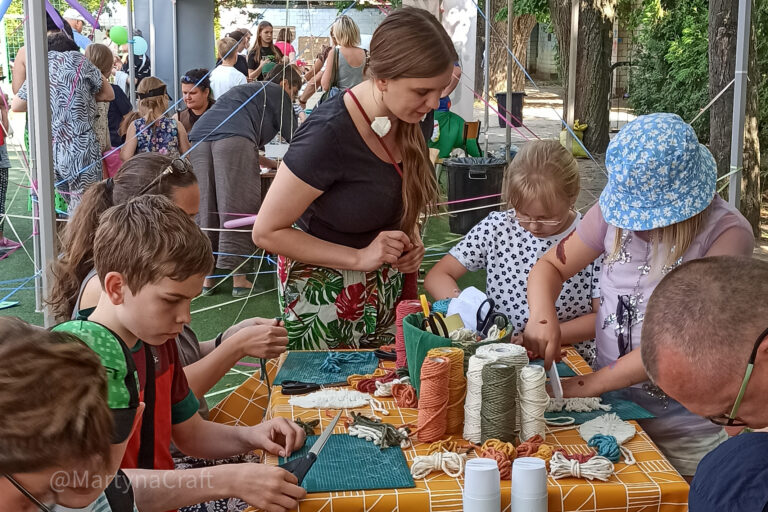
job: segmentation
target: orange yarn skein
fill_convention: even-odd
[[[464,419],[464,402],[467,390],[467,384],[464,372],[464,350],[454,347],[440,347],[428,350],[427,357],[442,357],[447,358],[450,362],[450,374],[448,386],[448,406],[446,418],[446,432],[450,434],[461,434],[463,429]]]
[[[418,438],[420,442],[430,443],[441,438],[446,433],[446,419],[448,404],[448,395],[447,390],[449,381],[451,365],[448,359],[441,357],[426,357],[421,368],[421,386],[418,404]]]

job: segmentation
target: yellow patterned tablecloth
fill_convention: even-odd
[[[638,463],[634,465],[616,464],[616,474],[607,482],[571,478],[556,480],[549,478],[549,512],[570,511],[682,512],[687,510],[688,486],[636,422],[637,434],[626,446],[631,449]],[[462,479],[455,479],[434,471],[425,479],[415,481],[416,488],[310,494],[300,504],[299,512],[348,512],[437,511],[446,512],[462,510]],[[256,425],[266,412],[266,417],[300,418],[305,421],[319,418],[323,427],[332,419],[325,411],[303,409],[288,405],[289,397],[281,394],[278,386],[274,390],[271,400],[267,399],[266,386],[254,375],[212,410],[211,416],[214,421],[231,424]],[[560,428],[548,429],[545,443],[563,448],[569,453],[593,453],[574,428]],[[390,414],[381,418],[394,425],[417,424],[417,409],[399,409],[392,399],[381,399]],[[563,360],[579,374],[589,373],[591,369],[575,350],[569,349]],[[404,451],[408,464],[418,455],[427,455],[427,444],[418,443]],[[510,481],[502,481],[502,511],[510,512]],[[276,373],[277,364],[268,365],[271,383]],[[334,433],[345,433],[346,429],[340,421]],[[267,456],[266,463],[277,464],[277,457]],[[355,410],[371,415],[370,407]]]

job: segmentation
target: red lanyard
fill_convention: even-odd
[[[399,165],[396,161],[389,149],[382,138],[374,130],[374,134],[384,149],[401,178],[403,177],[403,173]],[[368,124],[370,126],[372,122],[364,110],[359,101],[354,94],[351,89],[346,89],[345,93],[348,93],[355,103]]]

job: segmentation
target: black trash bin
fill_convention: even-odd
[[[459,200],[495,195],[501,193],[503,177],[506,161],[502,159],[483,157],[465,157],[444,160],[443,164],[448,177],[448,211],[461,211],[485,205],[493,205],[500,202],[500,197],[496,196],[482,199],[452,203]],[[498,205],[449,215],[449,223],[450,231],[457,234],[465,234],[492,210],[499,210]]]
[[[499,121],[499,126],[503,128],[507,126],[504,119],[504,116],[508,117],[512,125],[518,127],[522,126],[523,114],[523,100],[526,93],[524,92],[512,92],[510,110],[511,116],[507,116],[506,103],[506,93],[496,93],[497,109],[500,115],[497,116]]]

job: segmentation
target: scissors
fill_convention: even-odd
[[[421,304],[423,311],[424,317],[422,321],[422,330],[428,331],[439,336],[445,337],[449,337],[449,330],[445,323],[443,315],[440,313],[430,313],[430,307],[425,295],[421,294],[420,297]]]
[[[326,387],[347,386],[348,384],[347,380],[325,384],[312,383],[292,380],[286,380],[281,385],[281,392],[285,395],[299,395],[317,391]]]
[[[502,313],[495,312],[495,303],[493,299],[487,297],[480,305],[478,309],[476,318],[477,324],[477,332],[486,337],[491,326],[495,325],[500,329],[504,329],[508,326],[509,322],[508,318]],[[483,313],[484,307],[488,305],[487,312]]]
[[[340,410],[332,421],[323,431],[306,455],[284,463],[280,467],[288,471],[296,476],[300,486],[304,478],[311,468],[333,431],[342,414],[343,410]]]

